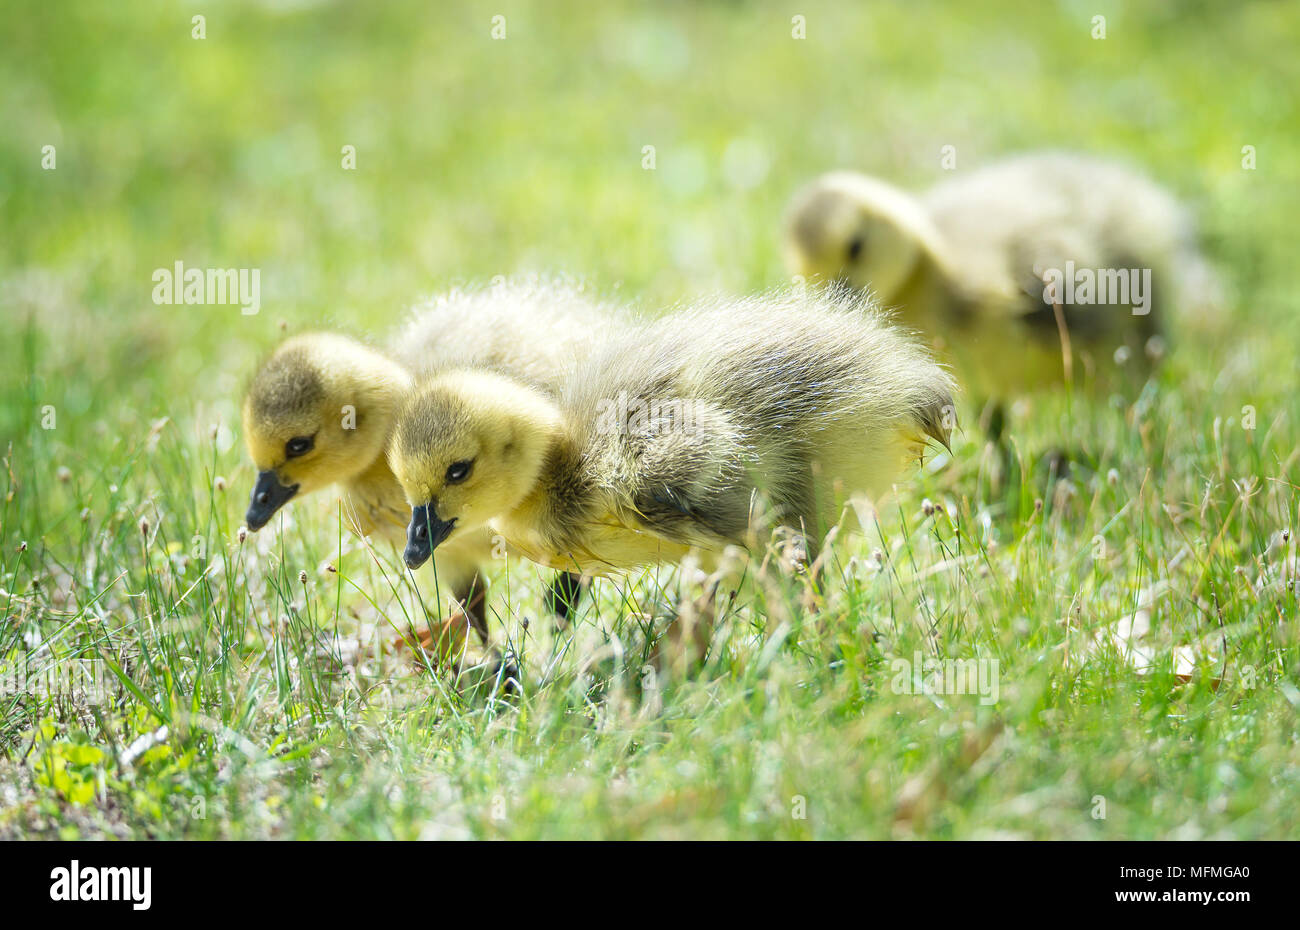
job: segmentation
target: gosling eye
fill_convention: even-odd
[[[848,244],[846,252],[847,259],[851,263],[856,263],[861,257],[865,244],[864,237],[860,234],[853,237]]]
[[[314,436],[307,437],[294,437],[287,442],[285,448],[286,455],[289,459],[301,456],[310,451],[314,445]]]
[[[470,460],[463,460],[453,463],[448,467],[445,478],[447,484],[456,484],[462,482],[469,476],[473,462]]]

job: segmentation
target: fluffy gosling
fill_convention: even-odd
[[[918,197],[873,178],[842,171],[822,176],[796,195],[786,216],[785,241],[789,266],[796,274],[870,289],[884,306],[898,308],[905,322],[926,332],[942,356],[954,362],[967,389],[986,399],[1074,379],[1074,372],[1089,373],[1104,384],[1115,375],[1114,365],[1160,353],[1157,338],[1171,307],[1188,302],[1203,308],[1213,301],[1214,278],[1196,248],[1191,221],[1173,197],[1148,179],[1120,165],[1080,155],[1041,153],[1016,157],[946,181]],[[1085,289],[1081,278],[1093,275],[1094,285]]]
[[[291,338],[274,351],[252,379],[243,404],[244,433],[248,452],[259,472],[245,520],[250,530],[258,530],[288,501],[333,484],[340,484],[351,529],[360,535],[375,535],[399,544],[404,541],[410,511],[385,455],[399,403],[417,379],[451,364],[504,372],[545,389],[574,366],[602,331],[618,324],[612,310],[591,300],[571,285],[542,281],[454,291],[433,299],[417,309],[386,355],[344,336],[314,332]],[[479,569],[491,559],[491,535],[485,531],[466,534],[440,552],[436,564],[438,582],[452,604],[463,606],[475,629],[486,639],[486,625],[481,611],[484,585]],[[574,579],[560,578],[553,589],[552,605],[563,613],[574,602],[580,591]]]
[[[509,374],[468,370],[446,371],[426,381],[411,395],[399,417],[389,449],[389,462],[412,508],[405,559],[413,569],[464,534],[477,534],[486,525],[530,559],[556,568],[605,575],[699,551],[706,563],[732,544],[751,548],[766,542],[756,531],[784,526],[797,532],[811,555],[821,532],[840,521],[842,502],[853,493],[880,494],[929,440],[948,442],[954,382],[920,347],[873,315],[864,298],[790,293],[708,303],[639,325],[604,344],[567,377],[555,397]]]

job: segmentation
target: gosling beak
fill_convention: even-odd
[[[449,536],[457,520],[446,521],[439,518],[434,505],[430,504],[413,507],[411,521],[408,527],[408,541],[404,553],[404,559],[408,567],[413,570],[418,568],[431,557],[432,550]]]
[[[274,470],[264,470],[259,473],[251,497],[245,520],[248,529],[255,531],[260,530],[268,522],[275,512],[294,496],[298,490],[299,485],[286,486],[281,484]]]

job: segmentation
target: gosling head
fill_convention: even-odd
[[[411,394],[398,417],[388,451],[389,463],[413,509],[404,557],[409,568],[417,569],[448,536],[482,526],[494,518],[512,512],[532,492],[560,428],[560,414],[553,404],[538,392],[508,378],[481,371],[461,371],[442,374]]]
[[[936,235],[920,204],[908,194],[874,178],[846,172],[834,172],[817,179],[795,195],[788,210],[785,225],[785,252],[790,270],[809,279],[845,283],[858,289],[870,289],[878,299],[887,305],[907,281]]]
[[[397,403],[410,381],[401,368],[375,351],[342,336],[313,333],[295,337],[282,344],[260,368],[248,388],[242,411],[245,441],[258,473],[246,517],[248,529],[257,531],[290,499],[358,475],[382,455]]]

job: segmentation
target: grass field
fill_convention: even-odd
[[[669,3],[665,4],[421,3],[53,3],[4,3],[0,44],[0,293],[4,502],[0,506],[0,837],[291,838],[1251,838],[1300,836],[1300,623],[1297,619],[1300,303],[1295,272],[1300,208],[1300,11],[1289,3]],[[955,145],[959,171],[1013,151],[1054,146],[1116,156],[1142,167],[1192,204],[1229,292],[1229,318],[1213,338],[1173,335],[1168,362],[1135,398],[1036,395],[1014,421],[1011,440],[1024,466],[999,486],[978,430],[969,428],[884,511],[873,537],[836,546],[834,580],[811,610],[799,586],[773,577],[741,590],[702,672],[663,683],[642,673],[655,618],[674,595],[674,574],[599,584],[574,627],[558,635],[542,609],[542,572],[511,563],[493,578],[494,629],[523,657],[522,694],[418,669],[398,655],[350,654],[350,640],[387,641],[409,623],[413,592],[395,554],[348,537],[331,494],[292,504],[280,526],[238,540],[252,474],[239,438],[238,397],[257,360],[288,330],[325,325],[379,338],[417,298],[456,283],[529,272],[567,273],[649,310],[703,291],[747,292],[784,283],[777,224],[790,192],[820,170],[850,166],[921,188],[939,179],[944,145]],[[155,305],[152,273],[175,264],[261,269],[261,308]],[[972,660],[996,672],[997,694],[918,693],[914,658]],[[1042,451],[1065,443],[1088,463],[1060,482],[1035,465]],[[805,16],[807,39],[792,39],[792,16]],[[1123,635],[1136,613],[1148,633]]]

